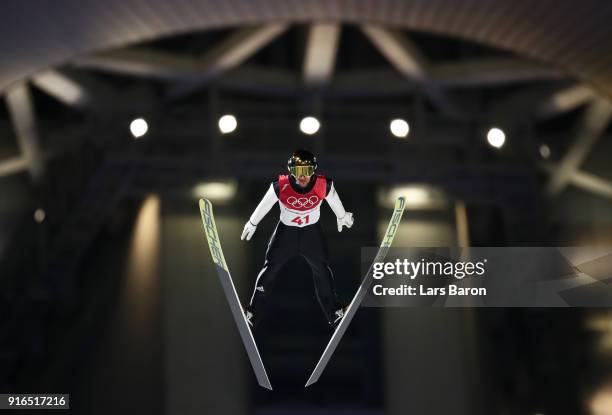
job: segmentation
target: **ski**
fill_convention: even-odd
[[[307,387],[317,382],[342,338],[365,296],[373,280],[372,273],[374,263],[383,261],[391,245],[397,231],[405,206],[405,200],[403,196],[396,199],[394,210],[389,224],[387,228],[381,244],[378,250],[374,260],[363,279],[356,293],[345,312],[344,316],[336,328],[324,351],[310,377],[305,385]]]
[[[213,214],[213,210],[211,202],[206,199],[200,199],[199,206],[202,218],[205,233],[208,243],[213,261],[225,295],[229,304],[230,308],[257,379],[260,386],[272,390],[272,388],[252,333],[244,315],[242,307],[236,290],[223,254]]]

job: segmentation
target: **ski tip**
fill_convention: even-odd
[[[313,379],[313,378],[312,374],[311,376],[306,383],[304,387],[308,387],[313,384],[317,382],[318,379]]]
[[[394,209],[396,210],[398,209],[402,209],[403,211],[405,204],[406,200],[405,196],[401,196],[397,198],[396,201]]]
[[[206,205],[206,204],[210,204],[210,201],[208,199],[202,198],[199,201],[199,207],[203,209]]]
[[[260,386],[271,391],[273,390],[273,389],[270,383],[268,382],[266,383],[262,382],[258,384],[260,385]]]
[[[264,367],[262,362],[261,372],[257,371],[256,375],[259,386],[272,391],[273,389],[267,374]]]

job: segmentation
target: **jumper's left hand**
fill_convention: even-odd
[[[338,218],[337,221],[338,232],[342,232],[342,227],[345,226],[348,228],[351,228],[354,222],[353,215],[351,212],[346,212],[344,216],[342,218]]]
[[[245,225],[243,231],[241,235],[241,240],[245,240],[250,241],[252,237],[256,230],[257,226],[251,223],[250,219]]]

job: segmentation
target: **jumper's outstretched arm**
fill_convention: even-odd
[[[326,200],[337,218],[338,231],[341,232],[343,226],[350,228],[354,222],[352,213],[345,210],[338,194],[334,187],[334,183],[332,183],[330,190],[325,200]]]
[[[278,200],[278,198],[275,192],[273,184],[271,184],[268,190],[254,211],[245,225],[241,236],[241,240],[245,240],[249,241],[255,232],[256,228],[259,223],[271,209]]]

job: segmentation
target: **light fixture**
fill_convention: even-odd
[[[400,138],[404,138],[407,137],[410,130],[409,125],[404,119],[395,119],[390,122],[390,130],[392,134],[396,137]]]
[[[231,133],[236,130],[238,124],[235,116],[230,114],[226,114],[219,118],[218,125],[219,130],[223,134],[227,134]]]
[[[496,127],[490,128],[487,134],[487,140],[489,144],[493,147],[497,148],[501,148],[504,144],[506,139],[505,134],[502,130]]]
[[[41,223],[45,220],[46,216],[46,213],[44,209],[40,208],[37,208],[39,209],[36,209],[33,216],[35,221],[40,224]]]
[[[379,193],[379,203],[383,206],[389,208],[393,207],[396,199],[401,196],[405,197],[406,204],[406,208],[430,210],[441,209],[447,206],[448,202],[446,195],[441,189],[429,185],[415,184],[407,184],[405,185],[398,185],[384,190]]]
[[[144,136],[147,132],[148,130],[148,124],[144,118],[135,118],[130,124],[130,131],[134,138],[140,138]]]
[[[214,202],[226,202],[234,198],[237,190],[237,185],[235,181],[211,181],[197,184],[192,191],[193,196],[199,199],[204,197]]]
[[[590,410],[590,414],[595,415],[609,415],[612,407],[612,384],[608,384],[600,387],[590,398],[590,402],[588,404]]]
[[[301,131],[305,134],[310,135],[317,133],[320,128],[320,123],[317,119],[317,118],[311,116],[307,116],[302,119],[299,126]]]
[[[539,149],[539,152],[542,158],[544,159],[548,159],[551,155],[551,150],[549,146],[545,144],[542,144]]]

